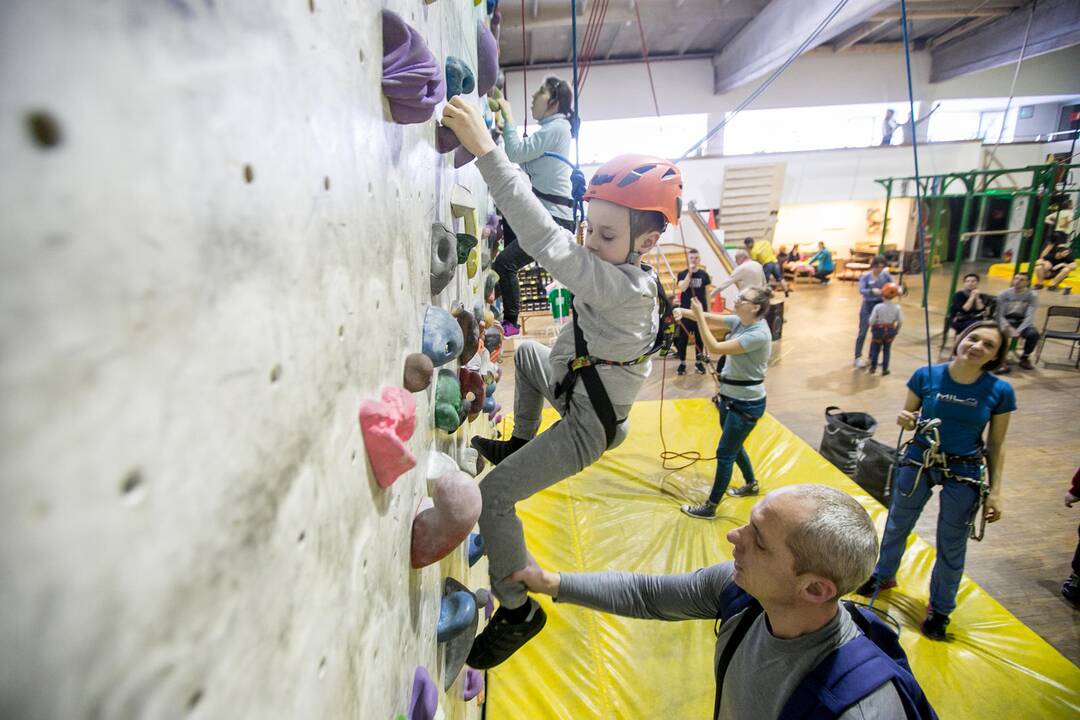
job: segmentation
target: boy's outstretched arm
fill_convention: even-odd
[[[477,165],[487,184],[497,206],[515,230],[521,247],[544,267],[552,277],[560,282],[584,302],[598,308],[613,307],[622,304],[632,286],[626,275],[614,265],[599,258],[575,242],[572,234],[555,223],[551,216],[534,195],[528,182],[492,141],[478,110],[457,95],[444,108],[443,123],[454,131],[465,147],[477,157]]]

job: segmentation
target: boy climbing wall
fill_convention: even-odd
[[[625,419],[651,367],[649,356],[658,331],[658,282],[653,274],[640,266],[640,256],[654,247],[668,222],[678,223],[682,188],[681,172],[669,161],[643,156],[619,156],[597,170],[584,197],[589,203],[584,246],[576,245],[573,234],[557,225],[533,194],[528,182],[493,143],[478,110],[457,96],[444,109],[443,122],[477,158],[477,165],[500,211],[516,229],[522,247],[574,294],[574,322],[566,325],[551,349],[534,342],[523,343],[514,354],[516,376],[513,436],[505,441],[476,437],[472,445],[496,466],[481,483],[483,507],[479,522],[488,552],[492,589],[501,606],[474,644],[467,663],[481,670],[501,663],[544,628],[546,615],[521,582],[509,582],[509,576],[526,566],[527,557],[521,521],[515,513],[516,503],[586,468],[625,436]],[[561,420],[537,437],[545,398],[561,414]]]

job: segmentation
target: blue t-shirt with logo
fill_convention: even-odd
[[[921,415],[923,419],[939,417],[942,421],[940,427],[941,451],[951,455],[969,456],[981,452],[981,436],[992,415],[1014,412],[1017,408],[1014,391],[1009,383],[987,372],[983,373],[973,384],[961,384],[952,380],[946,363],[918,369],[908,381],[907,387],[922,399]]]

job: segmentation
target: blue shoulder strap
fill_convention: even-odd
[[[892,682],[908,718],[936,720],[937,717],[907,665],[907,660],[895,634],[885,623],[872,613],[844,603],[843,607],[849,612],[861,631],[860,635],[834,651],[800,682],[779,715],[780,720],[822,720],[835,718],[888,682]]]

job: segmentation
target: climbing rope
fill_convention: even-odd
[[[580,85],[583,89],[602,30],[606,15],[609,0],[598,0],[592,6],[581,53],[581,72]]]
[[[521,0],[522,50],[522,64],[523,94],[524,98],[523,107],[525,110],[522,114],[522,136],[527,137],[528,114],[529,100],[527,77],[528,53],[526,38],[526,25],[525,0]]]
[[[642,21],[640,16],[638,0],[634,0],[634,9],[639,32],[640,39],[643,56],[648,76],[656,117],[660,119],[660,114],[655,87],[651,70],[647,46]]]
[[[913,123],[911,136],[914,167],[917,244],[922,272],[923,286],[923,299],[924,329],[928,369],[933,365],[931,344],[928,302],[929,270],[925,255],[925,234],[922,215],[922,188],[919,162],[917,132]],[[907,0],[901,0],[901,16],[910,117],[915,118],[913,82],[912,77],[909,29],[907,18]],[[931,394],[933,377],[930,372]],[[961,262],[958,256],[954,262]]]

